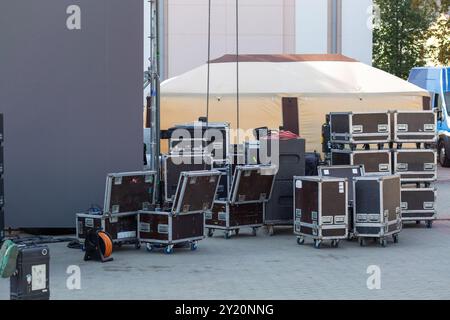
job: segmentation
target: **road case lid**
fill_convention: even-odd
[[[332,177],[351,178],[359,176],[365,176],[364,165],[334,165],[332,166],[319,166],[318,168],[318,172],[320,177]]]
[[[212,210],[212,209],[222,173],[218,171],[206,171],[198,171],[182,172],[180,175],[179,181],[172,208],[172,213],[177,214],[187,214],[200,213]]]
[[[232,204],[259,203],[266,202],[270,200],[277,169],[276,166],[255,165],[247,166],[236,166],[230,191],[230,201]]]
[[[106,182],[104,205],[103,212],[111,214],[115,214],[129,212],[136,212],[140,210],[146,210],[154,201],[154,194],[156,179],[156,172],[152,171],[140,171],[135,172],[111,173],[107,175]]]

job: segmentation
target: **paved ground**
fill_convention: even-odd
[[[432,230],[413,224],[404,227],[398,244],[390,243],[385,249],[375,244],[362,248],[355,242],[343,242],[338,249],[327,247],[318,250],[313,248],[310,243],[304,246],[298,246],[290,229],[279,229],[275,236],[270,237],[262,229],[256,238],[243,231],[239,237],[226,240],[219,235],[200,242],[198,251],[192,252],[181,248],[172,255],[166,255],[161,252],[147,253],[143,248],[139,251],[126,247],[114,252],[114,261],[108,263],[84,262],[82,251],[65,248],[67,244],[51,244],[51,299],[343,299],[450,299],[450,221],[442,220],[435,223]],[[441,218],[450,219],[450,170],[440,170],[438,186],[438,207]],[[67,275],[66,270],[69,265],[78,265],[81,270],[81,290],[68,290],[66,286]],[[366,283],[369,276],[366,272],[370,265],[379,266],[381,273],[381,290],[369,290]],[[0,278],[0,299],[8,299],[9,285],[7,280]]]

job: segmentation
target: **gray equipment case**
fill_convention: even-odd
[[[390,176],[356,177],[354,181],[354,236],[358,237],[361,246],[365,245],[365,238],[378,238],[381,245],[386,246],[388,236],[393,236],[394,243],[398,241],[398,233],[402,230],[402,226],[400,198],[401,196],[400,192],[401,185],[399,176]]]
[[[297,244],[303,244],[306,237],[313,239],[315,248],[320,248],[321,244],[324,240],[331,240],[332,247],[338,247],[339,240],[348,238],[348,183],[346,178],[305,177],[293,177],[294,197],[294,234],[297,235]]]
[[[146,247],[148,251],[152,251],[156,247],[164,247],[165,253],[172,253],[174,246],[178,244],[189,244],[192,250],[197,249],[197,242],[204,238],[204,230],[205,212],[211,212],[216,194],[219,185],[221,173],[218,171],[193,171],[189,172],[181,172],[178,185],[171,207],[166,207],[161,209],[145,210],[139,212],[139,223],[138,227],[139,239],[141,243],[146,243]]]
[[[356,113],[352,112],[332,112],[330,115],[330,129],[331,135],[330,139],[331,143],[346,144],[381,144],[388,143],[390,140],[391,131],[390,126],[390,113],[386,112],[360,112]]]
[[[334,150],[333,148],[331,156],[331,163],[333,166],[342,165],[364,165],[365,175],[390,175],[392,170],[391,166],[392,166],[391,154],[390,150]]]
[[[437,122],[437,114],[433,111],[397,111],[392,114],[392,124],[391,128],[392,132],[392,141],[396,143],[436,143],[437,136],[436,132]]]
[[[401,199],[402,221],[426,221],[427,227],[432,228],[432,221],[436,219],[436,210],[435,206],[436,196],[436,188],[402,188],[401,193]]]
[[[413,149],[400,149],[393,152],[394,173],[400,175],[402,182],[434,182],[437,178],[437,155],[435,150],[429,149],[423,149],[419,150]]]

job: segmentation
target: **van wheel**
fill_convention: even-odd
[[[446,150],[445,145],[443,141],[442,140],[439,144],[438,151],[438,157],[439,162],[442,167],[450,167],[450,160],[449,158],[450,154],[450,150]]]

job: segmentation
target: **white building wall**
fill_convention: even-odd
[[[328,0],[296,0],[295,6],[296,22],[295,31],[296,49],[296,53],[302,54],[321,53],[327,53],[328,40],[327,36],[328,26]]]
[[[371,20],[373,0],[343,0],[342,7],[342,53],[347,56],[354,58],[366,64],[372,65],[372,37]]]

